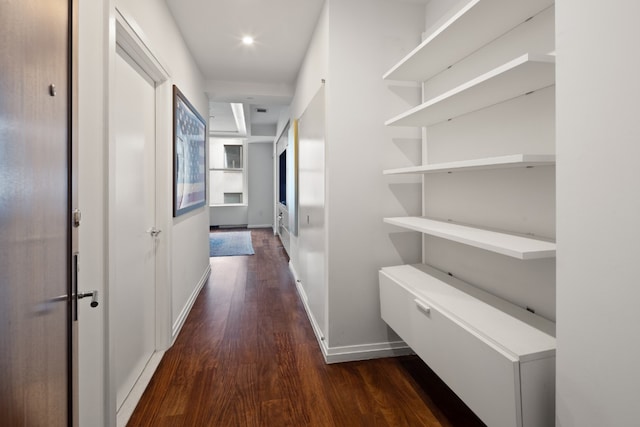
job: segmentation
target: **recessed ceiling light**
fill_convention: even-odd
[[[249,36],[244,36],[242,39],[242,43],[245,45],[253,45],[254,43],[254,41],[253,37]]]

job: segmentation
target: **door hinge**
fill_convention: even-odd
[[[77,228],[78,227],[80,226],[81,218],[81,212],[79,209],[75,209],[72,214],[72,219],[73,227]]]

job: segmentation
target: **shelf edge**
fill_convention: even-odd
[[[450,222],[436,220],[424,217],[385,217],[382,221],[388,224],[415,231],[425,234],[477,248],[500,254],[521,260],[527,260],[551,258],[555,258],[556,254],[556,243],[534,238],[524,235],[491,230]],[[423,220],[445,225],[460,227],[462,229],[477,230],[497,236],[508,236],[533,242],[540,243],[547,243],[551,247],[548,249],[520,250],[497,244],[487,240],[469,238],[452,233],[449,233],[418,225],[409,224],[401,220],[412,219]]]
[[[387,169],[383,171],[384,175],[419,174],[444,173],[452,171],[464,172],[469,171],[487,170],[542,166],[551,166],[555,165],[556,159],[556,155],[546,155],[514,154],[503,156],[493,157],[450,162],[430,164],[418,166],[399,168]]]

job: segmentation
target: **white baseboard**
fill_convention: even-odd
[[[290,260],[289,263],[289,268],[294,278],[297,290],[306,312],[308,318],[310,322],[314,333],[317,339],[324,358],[325,358],[325,362],[327,361],[326,357],[326,353],[327,349],[325,338],[323,334],[321,329],[312,313],[310,308],[308,304],[308,299],[303,287]]]
[[[184,306],[176,320],[172,328],[172,335],[171,346],[174,343],[190,311],[194,304],[197,297],[207,281],[211,272],[211,267],[209,263],[206,269],[197,285]]]
[[[308,304],[308,299],[305,291],[290,260],[289,268],[294,278],[297,290],[306,312],[326,363],[329,364],[372,359],[408,355],[414,353],[404,341],[374,343],[349,346],[335,347],[328,347],[327,342]]]
[[[163,351],[156,351],[150,358],[129,394],[123,402],[116,415],[116,427],[125,427],[132,415],[145,390],[152,378],[165,352]]]
[[[247,225],[247,228],[251,229],[252,228],[272,228],[272,225],[270,224],[254,224],[250,225]]]
[[[413,354],[412,349],[403,341],[386,342],[348,346],[327,348],[327,352],[324,356],[327,364],[347,362],[372,359],[401,356]]]

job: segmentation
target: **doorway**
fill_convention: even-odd
[[[155,212],[155,89],[153,80],[122,50],[117,50],[115,71],[116,80],[115,115],[115,163],[116,174],[112,179],[115,189],[115,244],[116,250],[115,267],[114,298],[118,315],[114,320],[117,393],[117,409],[119,409],[133,387],[155,350],[155,243],[156,239]]]
[[[143,41],[143,36],[134,30],[138,26],[114,9],[116,42],[111,51],[110,110],[108,239],[109,237],[109,302],[110,382],[109,405],[117,411],[117,425],[124,425],[157,365],[164,349],[170,345],[170,293],[168,289],[169,265],[167,258],[170,236],[170,213],[167,209],[166,183],[162,181],[165,174],[155,172],[160,168],[166,168],[166,131],[160,130],[159,123],[166,123],[170,118],[166,104],[170,97],[169,75]]]

